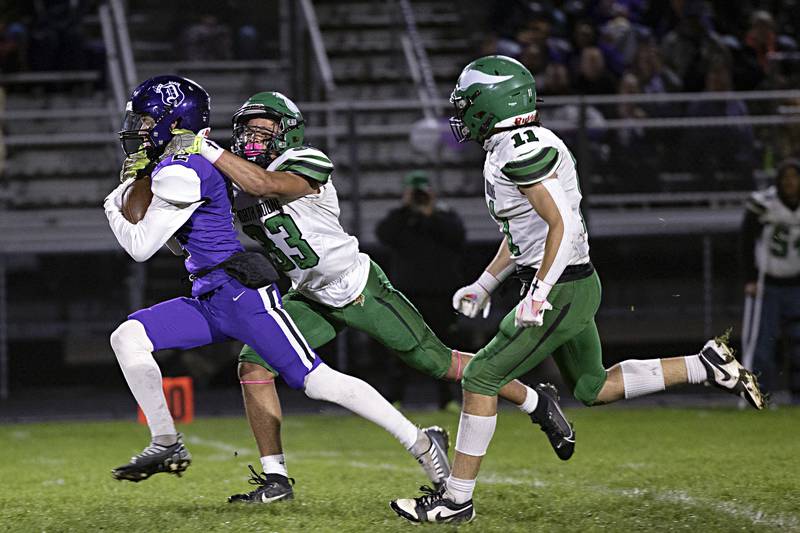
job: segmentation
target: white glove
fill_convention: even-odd
[[[482,309],[483,319],[488,317],[491,305],[490,294],[494,290],[499,286],[500,281],[488,272],[484,271],[476,282],[461,288],[454,295],[452,301],[453,309],[470,318],[475,318]]]
[[[545,311],[553,309],[552,305],[547,301],[547,295],[553,287],[540,280],[534,278],[534,284],[517,306],[515,314],[515,327],[540,327],[543,323],[543,316]]]

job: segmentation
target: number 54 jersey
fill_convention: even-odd
[[[315,301],[334,307],[341,307],[355,300],[362,292],[367,282],[370,261],[367,255],[359,252],[358,240],[344,231],[339,221],[340,210],[336,190],[330,178],[334,166],[323,152],[310,147],[290,148],[271,163],[267,170],[292,172],[319,184],[320,192],[289,201],[281,201],[275,198],[256,198],[240,191],[235,198],[235,212],[244,232],[263,246],[277,268],[291,279],[293,288]]]

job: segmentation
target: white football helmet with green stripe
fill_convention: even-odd
[[[456,115],[450,119],[451,128],[458,142],[473,140],[481,143],[498,130],[516,127],[536,122],[537,118],[536,105],[537,99],[534,79],[529,70],[514,58],[498,55],[493,55],[480,58],[467,65],[463,70],[451,95],[450,100],[455,107]]]
[[[301,112],[294,102],[279,92],[260,92],[250,97],[233,115],[233,135],[231,145],[232,152],[265,168],[277,157],[290,148],[302,146],[304,139],[304,120]],[[277,131],[270,131],[265,128],[248,125],[248,121],[255,118],[266,118],[274,121],[278,124]]]

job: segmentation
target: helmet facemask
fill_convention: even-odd
[[[233,153],[265,168],[281,153],[287,148],[288,144],[286,136],[293,126],[287,127],[288,118],[273,109],[261,109],[241,112],[235,116],[235,123],[231,143],[231,149]],[[249,125],[250,121],[259,118],[268,119],[274,122],[273,128],[261,126]],[[297,123],[294,119],[290,121]]]
[[[463,143],[472,139],[482,142],[490,132],[494,119],[494,114],[480,111],[468,119],[479,119],[480,125],[475,137],[473,133],[465,121],[469,111],[476,98],[481,94],[481,90],[477,90],[470,96],[457,94],[458,88],[451,94],[450,101],[454,106],[456,115],[449,119],[451,130],[458,143]]]
[[[180,119],[172,120],[172,110],[168,109],[161,116],[156,119],[147,114],[138,113],[131,110],[126,111],[123,121],[122,129],[118,133],[122,149],[128,157],[145,150],[149,159],[156,160],[161,154],[172,137],[172,123],[177,122],[175,128],[179,127]]]

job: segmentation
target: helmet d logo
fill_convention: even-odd
[[[161,97],[163,103],[168,106],[177,107],[184,101],[185,97],[184,93],[182,92],[178,83],[174,81],[171,81],[166,83],[156,85],[154,89]]]

